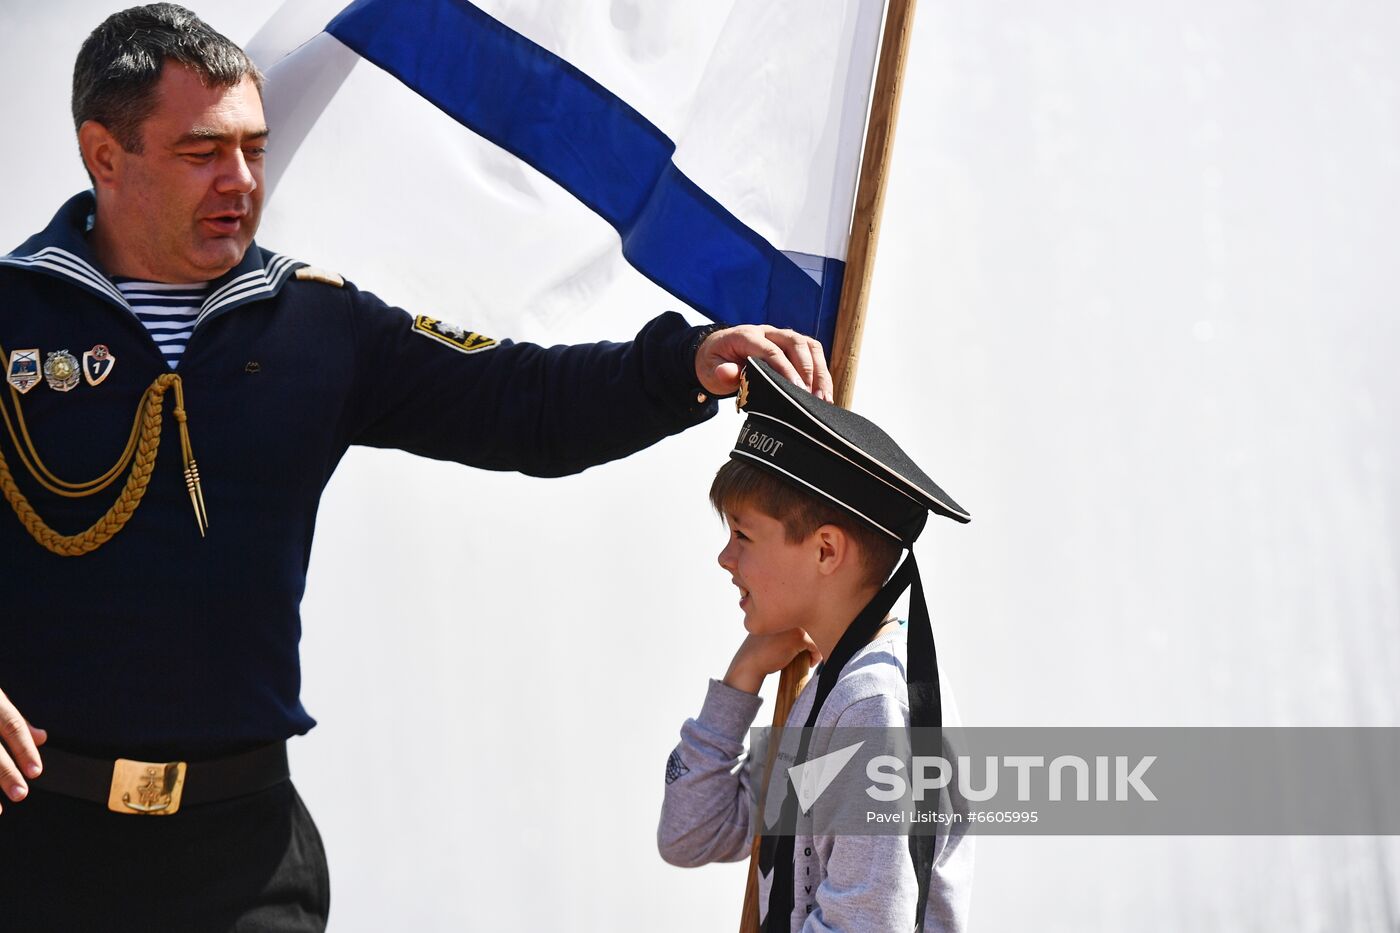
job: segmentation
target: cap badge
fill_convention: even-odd
[[[81,382],[81,373],[77,359],[65,349],[48,353],[43,368],[45,378],[51,388],[61,392],[68,392]]]
[[[7,368],[7,381],[20,395],[28,392],[40,381],[39,356],[39,348],[16,350],[11,353]]]
[[[740,371],[739,382],[739,391],[736,400],[736,411],[742,411],[747,403],[749,389],[747,377],[746,369]]]
[[[84,353],[82,369],[83,376],[89,385],[96,386],[105,380],[115,366],[116,358],[104,344],[97,344],[90,350]]]

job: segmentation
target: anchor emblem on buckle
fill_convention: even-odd
[[[155,763],[118,759],[115,764],[108,804],[109,810],[120,813],[151,815],[171,815],[179,810],[186,770],[185,762]]]

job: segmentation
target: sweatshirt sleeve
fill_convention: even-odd
[[[918,888],[907,835],[835,835],[816,839],[817,847],[828,851],[824,878],[815,893],[816,906],[802,926],[803,933],[894,933],[914,930]],[[965,929],[971,877],[971,840],[964,836],[966,823],[958,823],[946,842],[940,838],[930,880],[924,928],[929,933],[960,933]],[[861,699],[844,710],[835,725],[839,728],[908,726],[908,709],[900,700],[884,694]]]
[[[751,852],[750,809],[750,760],[744,753],[744,739],[761,705],[762,699],[712,679],[700,714],[683,725],[679,742],[666,763],[666,784],[657,836],[659,853],[666,862],[682,867],[693,867],[712,862],[735,862]]]

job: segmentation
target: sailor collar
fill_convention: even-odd
[[[103,300],[132,313],[130,305],[105,273],[101,271],[85,235],[95,208],[95,195],[89,190],[72,197],[62,205],[46,228],[0,259],[0,266],[10,266],[67,280]],[[275,296],[292,273],[306,264],[286,256],[264,251],[252,242],[238,265],[213,281],[195,321],[195,326],[240,306]]]

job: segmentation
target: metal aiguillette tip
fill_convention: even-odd
[[[204,537],[207,526],[207,521],[202,508],[202,493],[199,489],[198,484],[191,469],[187,466],[185,470],[185,476],[187,488],[198,527],[202,538]]]
[[[194,481],[194,489],[198,499],[198,509],[200,514],[204,529],[209,528],[209,522],[207,508],[202,491],[202,485],[196,461],[191,458],[190,465],[190,469],[193,475]]]
[[[205,537],[205,524],[200,514],[199,507],[196,497],[192,489],[190,495],[193,510],[194,510],[196,521],[201,537]]]

